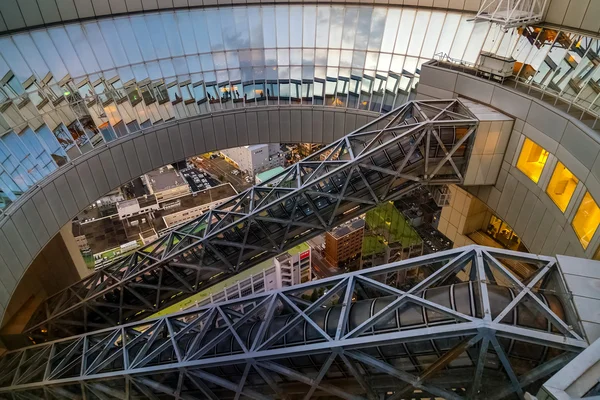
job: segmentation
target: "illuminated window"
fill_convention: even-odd
[[[545,164],[547,160],[549,153],[534,142],[526,138],[517,163],[517,168],[520,170],[532,180],[536,183],[538,182]]]
[[[572,225],[584,249],[586,249],[600,222],[600,209],[588,191],[586,193],[573,220]]]
[[[564,213],[578,183],[578,178],[573,175],[562,163],[558,162],[550,181],[546,191],[549,196],[559,208]]]

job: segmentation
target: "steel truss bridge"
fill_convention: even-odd
[[[462,182],[478,121],[470,111],[457,100],[411,101],[338,140],[272,178],[241,193],[231,200],[136,251],[129,256],[97,271],[90,276],[47,299],[34,314],[26,330],[27,334],[37,340],[67,336],[118,325],[148,317],[165,307],[309,239],[361,214],[380,203],[395,199],[419,185],[437,185]]]
[[[560,369],[587,346],[555,258],[477,246],[469,246],[236,299],[162,317],[118,326],[10,352],[0,358],[0,399],[241,399],[308,399],[312,398],[383,399],[443,398],[452,400],[522,398],[526,390],[535,391],[548,375]],[[518,262],[529,273],[517,275],[508,266]]]

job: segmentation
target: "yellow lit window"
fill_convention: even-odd
[[[534,142],[526,138],[523,145],[517,164],[517,168],[523,172],[527,176],[536,183],[538,182],[545,164],[547,160],[549,153]]]
[[[562,163],[558,162],[550,181],[546,191],[549,196],[559,208],[564,213],[578,183],[578,178],[573,175]]]
[[[600,222],[600,209],[588,191],[586,193],[573,220],[572,225],[584,249],[586,249]]]

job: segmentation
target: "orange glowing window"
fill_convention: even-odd
[[[517,163],[517,168],[536,183],[538,182],[545,164],[548,158],[549,153],[545,149],[526,137]]]
[[[588,191],[586,193],[572,222],[572,227],[574,228],[575,232],[578,237],[583,248],[587,248],[600,222],[600,209]]]
[[[571,199],[577,185],[579,181],[562,163],[558,162],[546,190],[548,195],[563,213],[564,213]]]

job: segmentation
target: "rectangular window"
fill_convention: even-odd
[[[546,191],[549,196],[563,213],[564,213],[569,203],[579,181],[562,163],[558,162],[553,174],[551,178]]]
[[[527,138],[526,137],[517,163],[517,168],[536,183],[538,182],[545,164],[548,158],[549,153],[539,145]]]
[[[586,193],[572,222],[572,227],[574,228],[575,232],[578,237],[583,248],[586,249],[600,222],[600,209],[588,191]]]

